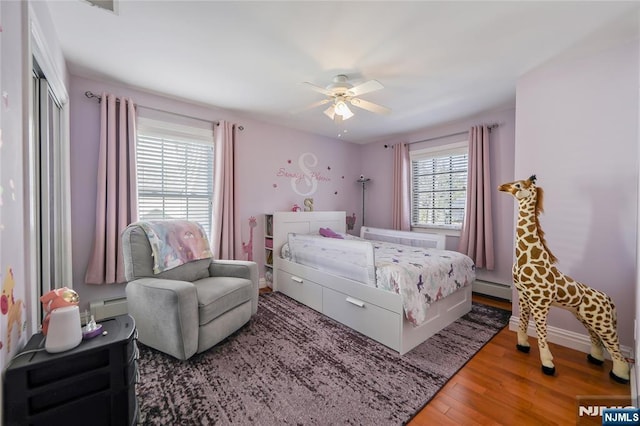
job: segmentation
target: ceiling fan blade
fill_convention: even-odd
[[[354,106],[379,114],[387,115],[391,113],[391,109],[368,101],[356,98],[350,99],[350,103]]]
[[[312,109],[317,107],[328,103],[332,101],[332,99],[324,99],[317,102],[311,104],[305,107],[304,107],[290,111],[291,114],[295,114]]]
[[[332,92],[324,88],[313,84],[309,82],[304,82],[301,84],[303,84],[307,85],[310,89],[328,96],[332,96]]]
[[[382,89],[385,87],[382,84],[376,80],[370,80],[363,83],[353,87],[348,90],[347,94],[351,96],[358,96],[367,93]]]

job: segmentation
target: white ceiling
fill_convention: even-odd
[[[331,1],[118,1],[116,15],[79,0],[51,0],[47,2],[71,74],[116,82],[160,94],[231,110],[240,115],[332,137],[363,144],[514,104],[517,78],[564,51],[578,47],[585,38],[606,42],[637,35],[638,2],[568,2],[554,1],[539,2]],[[331,122],[320,107],[295,114],[290,112],[324,98],[299,83],[307,81],[325,87],[336,74],[347,74],[356,84],[374,78],[386,87],[382,90],[366,94],[361,98],[392,108],[389,117],[354,108],[355,116],[339,126]],[[624,29],[618,23],[630,23]],[[603,27],[617,29],[603,32]]]

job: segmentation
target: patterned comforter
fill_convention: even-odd
[[[374,248],[377,287],[400,294],[402,297],[404,309],[408,320],[414,325],[419,325],[426,320],[427,310],[430,304],[451,294],[463,287],[472,283],[475,279],[475,265],[471,258],[459,252],[444,250],[421,248],[383,242],[372,241]]]

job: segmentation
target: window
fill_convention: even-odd
[[[144,117],[140,108],[138,123],[137,139],[138,204],[140,220],[175,219],[182,219],[194,221],[201,224],[210,237],[211,230],[213,195],[214,154],[213,135],[213,123],[189,118],[189,124],[184,124],[186,119],[179,116],[160,119]]]
[[[452,229],[461,229],[464,218],[466,199],[468,156],[467,142],[464,142],[432,149],[415,151],[411,153],[411,160],[412,204],[411,208],[412,226],[438,227]]]

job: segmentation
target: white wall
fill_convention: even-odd
[[[536,173],[538,185],[545,189],[545,212],[540,218],[550,250],[559,258],[558,268],[575,279],[603,291],[613,298],[618,310],[618,328],[622,345],[633,346],[634,291],[636,276],[636,251],[638,200],[638,38],[592,52],[567,55],[524,75],[517,83],[515,173],[517,180]],[[547,325],[584,334],[584,328],[567,312],[555,309],[551,313]],[[514,315],[518,306],[514,301]]]

